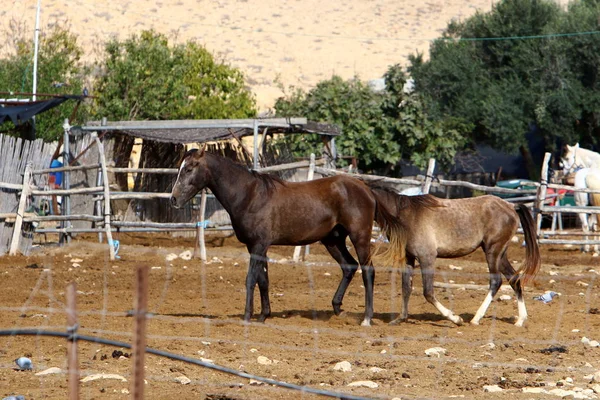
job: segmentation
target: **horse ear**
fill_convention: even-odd
[[[207,143],[205,142],[201,150],[199,155],[200,157],[204,156],[207,145]]]
[[[577,142],[573,147],[574,149],[578,149],[579,147],[579,143]]]

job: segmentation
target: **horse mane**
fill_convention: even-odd
[[[412,196],[405,195],[390,187],[372,183],[368,183],[371,189],[383,191],[394,199],[398,210],[405,210],[403,209],[415,210],[423,207],[428,208],[442,207],[443,206],[437,197],[427,194]]]
[[[262,182],[269,192],[275,189],[277,184],[285,186],[287,185],[287,182],[275,175],[267,173],[262,173],[258,171],[252,169],[248,171],[257,179]],[[243,168],[244,167],[236,163],[239,167]]]
[[[275,175],[264,173],[250,169],[236,162],[229,158],[217,155],[212,153],[206,152],[205,155],[209,154],[213,156],[217,157],[225,161],[234,167],[242,171],[250,173],[251,175],[262,183],[264,187],[266,187],[268,192],[275,190],[277,184],[285,186],[287,182]],[[199,151],[199,149],[193,148],[194,149],[187,150],[182,157],[182,161],[193,154]]]

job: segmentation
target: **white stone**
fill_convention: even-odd
[[[154,266],[150,268],[152,269],[150,270],[159,270],[163,268],[159,266]]]
[[[82,266],[78,263],[73,263],[72,266],[74,268],[78,268]]]
[[[551,276],[555,276],[559,275],[558,271],[549,271],[549,275]]]
[[[556,280],[552,279],[550,281],[549,279],[549,284],[555,284],[556,282]]]
[[[578,329],[573,329],[572,331],[573,333],[577,333],[581,331]]]
[[[62,373],[62,370],[60,368],[56,367],[52,367],[37,373],[34,375],[39,376],[53,374],[58,374]]]
[[[587,345],[591,342],[590,341],[587,337],[582,337],[581,342],[582,343],[585,345]]]
[[[326,272],[325,271],[324,276],[330,276],[332,275],[328,272]]]
[[[264,385],[264,382],[253,379],[250,379],[249,382],[250,385],[257,386]]]
[[[442,355],[445,355],[447,351],[445,348],[438,347],[434,347],[425,350],[425,354],[430,357],[433,356],[437,356],[438,358]]]
[[[600,384],[596,384],[591,387],[591,388],[595,393],[600,394]]]
[[[378,384],[375,382],[366,380],[364,381],[356,381],[349,384],[346,386],[355,387],[365,387],[374,389],[378,387]]]
[[[537,394],[542,393],[546,393],[548,392],[544,389],[540,387],[523,387],[522,390],[523,393],[530,393]]]
[[[96,380],[101,379],[113,379],[120,380],[123,382],[127,382],[127,379],[120,375],[116,374],[112,374],[98,373],[100,374],[95,374],[89,375],[81,379],[81,382],[87,382]]]
[[[183,259],[184,260],[191,260],[192,256],[192,252],[189,250],[187,250],[179,254],[179,258]]]
[[[500,392],[504,390],[497,385],[485,385],[483,386],[484,392],[491,392],[489,393]]]
[[[214,361],[212,359],[204,358],[205,357],[200,357],[200,360],[203,362],[210,364],[214,364]]]
[[[207,345],[207,346],[211,344],[211,342],[207,341],[201,341],[202,344]]]
[[[576,284],[577,286],[582,287],[588,287],[589,285],[590,284],[582,281],[578,281]]]
[[[495,348],[497,346],[493,343],[492,342],[488,343],[479,347],[489,349],[491,350]]]
[[[251,353],[255,353],[259,351],[258,350],[254,348],[251,348],[250,351]]]
[[[589,346],[592,347],[600,347],[600,343],[598,342],[599,341],[593,340],[589,342]]]
[[[169,254],[164,258],[168,261],[172,261],[178,258],[178,255],[174,253],[171,253]]]
[[[515,362],[527,362],[529,361],[525,358],[519,358],[515,359]]]
[[[377,367],[371,367],[369,370],[373,373],[379,373],[387,370]]]
[[[175,381],[183,385],[186,385],[191,383],[191,379],[190,379],[184,375],[178,377],[177,378],[176,376]]]
[[[69,261],[72,263],[80,263],[84,261],[83,259],[78,258],[74,258]]]
[[[334,371],[349,372],[353,369],[352,368],[351,364],[347,361],[343,361],[336,363],[334,367],[333,368]]]
[[[499,298],[500,301],[508,301],[512,299],[513,298],[509,295],[504,294],[506,295],[501,295]]]
[[[464,268],[450,264],[449,267],[449,269],[454,270],[461,270]]]
[[[124,388],[121,390],[122,395],[123,394],[128,394],[130,393],[128,389]]]
[[[257,358],[257,362],[262,365],[270,365],[274,362],[273,361],[264,356],[258,356]]]
[[[600,383],[600,370],[596,372],[595,372],[592,378],[592,382],[596,382]]]
[[[380,354],[386,354],[387,352],[387,350],[383,349],[380,351]]]

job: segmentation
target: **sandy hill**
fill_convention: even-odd
[[[88,56],[93,59],[108,36],[125,37],[130,33],[152,28],[169,35],[178,42],[193,39],[203,44],[217,56],[244,71],[249,85],[256,94],[259,106],[263,110],[271,106],[276,98],[282,94],[278,84],[309,88],[334,73],[348,79],[356,75],[365,80],[380,78],[389,65],[400,63],[405,65],[408,55],[417,51],[427,52],[430,40],[436,38],[451,19],[463,19],[472,15],[478,10],[485,12],[491,10],[494,0],[404,0],[343,0],[333,1],[311,0],[179,0],[172,1],[138,0],[42,0],[41,29],[56,21],[68,21],[79,38]],[[27,24],[32,36],[35,19],[36,0],[8,0],[2,11],[1,29],[5,29],[11,19]]]

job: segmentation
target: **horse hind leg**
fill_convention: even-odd
[[[358,268],[358,263],[347,250],[345,242],[346,240],[347,234],[336,231],[321,241],[330,254],[338,263],[342,270],[342,278],[332,300],[332,305],[335,315],[340,315],[342,312],[341,306],[345,293],[355,274]]]
[[[262,322],[271,315],[270,303],[268,289],[269,285],[267,257],[267,248],[260,246],[249,247],[250,257],[250,263],[246,281],[246,303],[244,319],[248,323],[253,313],[253,308],[254,290],[257,283],[258,283],[261,300],[261,313],[257,321]]]
[[[464,321],[460,316],[456,315],[437,300],[434,293],[434,267],[435,257],[428,258],[419,258],[423,284],[423,293],[426,300],[430,303],[435,306],[438,311],[445,317],[457,325],[462,325]]]
[[[505,276],[515,293],[517,298],[518,316],[515,326],[519,327],[523,326],[528,316],[524,300],[523,291],[523,286],[520,280],[513,279],[516,277],[517,273],[513,267],[505,254],[502,258],[500,262],[500,270],[504,276]]]
[[[474,316],[470,323],[478,326],[482,318],[483,318],[500,287],[502,282],[501,276],[498,270],[499,258],[498,252],[488,251],[486,255],[490,276],[489,290],[484,300]],[[505,259],[505,250],[502,252]]]

